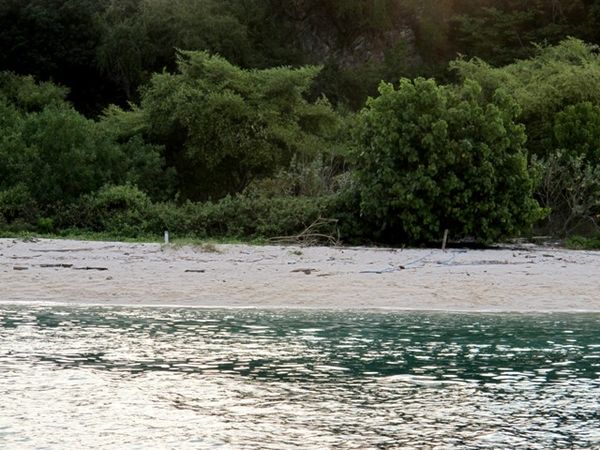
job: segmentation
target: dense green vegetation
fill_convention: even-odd
[[[55,232],[66,230],[103,232],[132,237],[160,233],[165,229],[185,236],[252,238],[295,235],[313,223],[321,223],[320,233],[338,235],[346,242],[429,243],[440,239],[447,228],[454,239],[467,238],[488,242],[538,231],[560,237],[598,232],[600,213],[600,51],[600,2],[589,0],[327,0],[5,0],[0,3],[0,230]]]
[[[470,236],[485,242],[516,234],[532,225],[540,215],[540,208],[532,197],[533,183],[527,168],[524,127],[515,123],[516,107],[503,91],[497,90],[491,102],[484,101],[481,86],[470,80],[458,88],[437,86],[434,81],[418,78],[414,82],[403,78],[397,91],[391,84],[381,84],[379,97],[369,101],[361,116],[355,168],[363,213],[380,223],[386,240],[399,239],[403,241],[434,241],[445,227],[455,235]]]
[[[337,117],[325,99],[314,102],[305,101],[304,95],[318,72],[318,68],[306,67],[296,69],[280,68],[260,70],[242,70],[223,59],[203,52],[187,52],[180,54],[177,74],[166,73],[154,75],[142,93],[141,108],[145,121],[146,133],[151,141],[164,145],[166,158],[176,169],[179,176],[179,188],[185,197],[194,200],[208,200],[243,191],[254,180],[273,175],[278,168],[288,168],[293,156],[302,160],[313,159],[324,149],[328,148],[327,138],[335,132]]]
[[[551,234],[566,235],[574,232],[594,230],[597,226],[600,212],[600,114],[600,54],[598,48],[574,39],[568,39],[553,47],[539,48],[535,57],[518,61],[506,66],[495,68],[479,59],[454,61],[451,65],[464,80],[475,80],[481,84],[489,98],[496,89],[503,88],[509,93],[521,108],[518,120],[526,126],[528,140],[527,145],[540,178],[537,193],[541,204],[550,211],[546,225]]]

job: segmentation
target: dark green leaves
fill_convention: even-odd
[[[496,240],[503,236],[514,235],[528,228],[539,216],[540,210],[532,196],[533,183],[527,169],[524,128],[514,123],[512,114],[498,105],[486,102],[477,83],[467,82],[461,90],[439,86],[433,80],[417,79],[413,81],[402,80],[398,89],[384,83],[380,88],[380,96],[369,101],[367,108],[362,112],[356,157],[356,172],[362,199],[361,208],[364,215],[379,223],[381,238],[394,242],[429,242],[439,239],[447,227],[455,237],[473,237],[483,241]]]
[[[242,70],[224,59],[204,52],[181,52],[178,63],[179,73],[155,75],[142,95],[142,112],[147,121],[148,134],[153,141],[166,146],[169,159],[173,161],[182,178],[180,187],[185,196],[192,199],[216,199],[230,193],[240,192],[255,179],[274,174],[277,169],[287,167],[294,156],[313,158],[324,149],[326,142],[322,139],[335,131],[337,118],[326,101],[309,102],[303,97],[319,69],[314,67],[269,69],[265,70]]]

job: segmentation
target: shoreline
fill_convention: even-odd
[[[33,241],[0,238],[0,305],[44,305],[94,307],[106,306],[223,309],[242,309],[403,312],[508,313],[600,313],[600,252],[567,250],[529,245],[485,250],[453,249],[446,251],[426,249],[406,249],[254,246],[233,244],[182,247],[111,242],[40,239]]]
[[[259,311],[282,312],[312,312],[333,313],[340,312],[374,314],[394,313],[399,314],[446,314],[469,315],[516,315],[531,316],[554,315],[600,315],[600,310],[594,309],[565,309],[541,310],[531,309],[527,310],[493,309],[447,309],[443,308],[435,309],[402,308],[390,307],[354,308],[348,307],[331,308],[314,306],[224,306],[184,304],[122,303],[115,302],[107,303],[79,302],[67,300],[63,301],[30,301],[26,300],[6,301],[0,300],[0,306],[15,306],[20,307],[27,306],[61,308],[101,309],[105,308],[126,309],[159,309],[174,310],[181,309],[211,311]]]

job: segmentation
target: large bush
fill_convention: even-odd
[[[600,101],[597,105],[590,102],[585,102],[568,106],[561,112],[555,116],[553,133],[554,141],[554,148],[559,149],[566,149],[571,154],[575,156],[582,156],[585,160],[594,165],[600,165]]]
[[[32,224],[36,220],[38,213],[38,206],[25,185],[21,184],[17,184],[5,190],[0,190],[0,225],[6,225],[20,222],[26,226]]]
[[[433,80],[417,79],[413,81],[403,79],[398,89],[389,84],[381,84],[379,97],[370,100],[362,113],[356,152],[356,172],[361,199],[361,213],[377,224],[380,238],[389,241],[432,241],[441,238],[444,229],[449,229],[453,237],[469,236],[484,241],[496,240],[504,236],[514,236],[527,229],[540,215],[540,208],[532,198],[533,182],[527,168],[527,157],[524,145],[526,139],[523,127],[513,121],[519,109],[498,90],[492,103],[485,102],[478,83],[469,82],[459,91],[437,85]]]
[[[83,196],[70,211],[71,215],[68,219],[72,220],[68,225],[89,230],[106,232],[135,237],[148,231],[147,223],[151,213],[151,201],[147,195],[134,186],[128,185],[106,186],[96,192]]]
[[[598,202],[600,184],[598,177],[600,158],[600,47],[575,39],[567,39],[558,45],[550,47],[539,47],[534,57],[496,68],[480,60],[458,60],[451,64],[464,79],[475,79],[482,85],[489,98],[500,87],[505,89],[519,105],[521,109],[519,120],[525,124],[528,138],[527,146],[530,154],[537,157],[541,179],[536,195],[542,205],[551,211],[547,221],[541,224],[544,232],[561,235],[583,231],[591,226],[597,227],[599,209]]]

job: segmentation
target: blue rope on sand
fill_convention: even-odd
[[[443,265],[446,266],[451,264],[460,254],[466,254],[467,252],[467,250],[460,250],[453,252],[453,256],[446,261],[436,263],[439,265]]]
[[[408,263],[403,266],[407,267],[416,264],[428,258],[433,255],[434,251],[433,251],[428,254],[414,261]]]
[[[399,269],[395,267],[391,267],[389,268],[380,270],[366,271],[361,271],[360,274],[379,274],[390,273],[394,272],[398,270]]]
[[[379,274],[392,273],[401,269],[398,267],[390,267],[390,268],[378,270],[362,271],[359,273],[364,274]],[[451,264],[458,256],[459,254],[463,254],[468,252],[465,250],[454,251],[452,256],[448,260],[441,262],[437,261],[437,265],[442,265],[446,266]],[[413,266],[431,257],[436,251],[431,251],[430,253],[422,257],[401,266],[399,267],[406,268]]]

